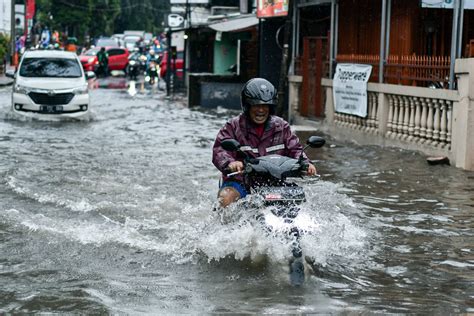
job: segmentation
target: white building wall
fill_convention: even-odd
[[[9,34],[11,33],[11,5],[12,1],[10,0],[0,0],[0,33]]]

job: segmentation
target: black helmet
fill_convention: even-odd
[[[270,113],[274,114],[277,101],[277,92],[273,85],[267,80],[262,78],[255,78],[248,81],[244,86],[241,93],[241,105],[243,112],[247,114],[250,109],[251,105],[260,104],[268,104],[270,109]]]

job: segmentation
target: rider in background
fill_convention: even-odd
[[[153,62],[157,63],[157,57],[154,49],[150,49],[147,55],[146,68],[147,73],[151,62],[153,61]]]
[[[105,52],[105,47],[101,47],[100,51],[97,54],[98,61],[99,65],[99,69],[100,69],[99,73],[103,74],[103,75],[105,78],[108,74],[108,55],[106,51]]]
[[[45,49],[47,48],[50,43],[50,39],[51,35],[49,30],[48,27],[46,27],[42,30],[41,37],[41,47]]]
[[[277,91],[270,82],[262,78],[255,78],[248,81],[244,86],[241,93],[241,105],[243,113],[229,120],[217,135],[213,148],[213,164],[222,172],[223,182],[218,193],[219,202],[221,207],[225,207],[248,194],[247,189],[243,183],[243,177],[239,175],[229,178],[225,173],[243,171],[244,166],[243,161],[244,157],[235,152],[226,151],[221,146],[221,142],[226,139],[236,139],[241,145],[241,150],[247,153],[252,158],[274,154],[285,156],[298,159],[303,151],[303,147],[300,143],[298,138],[291,130],[288,122],[275,115],[275,109],[277,102]],[[303,152],[304,161],[308,164],[307,175],[316,175],[316,168]]]

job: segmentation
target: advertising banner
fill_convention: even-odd
[[[288,8],[289,0],[257,0],[257,18],[267,18],[271,17],[284,16],[288,15]]]
[[[35,15],[35,0],[27,0],[26,3],[26,19],[33,19]]]
[[[335,107],[335,111],[343,113],[350,114],[362,117],[367,117],[367,83],[371,73],[372,67],[371,65],[357,64],[337,64],[336,71],[333,81],[333,94]]]

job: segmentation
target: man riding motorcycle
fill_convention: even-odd
[[[148,82],[152,85],[154,84],[156,80],[159,80],[159,56],[156,56],[155,50],[151,49],[150,48],[146,63],[145,80]]]
[[[159,56],[157,56],[154,49],[150,49],[147,55],[146,68],[147,72],[150,67],[150,65],[153,61],[157,66],[159,63]]]
[[[277,91],[270,82],[262,78],[255,78],[248,81],[244,86],[241,93],[241,105],[243,113],[229,120],[219,132],[214,143],[212,163],[223,173],[223,181],[218,194],[220,206],[225,207],[248,194],[250,188],[244,184],[242,176],[238,175],[230,178],[225,175],[229,172],[240,172],[244,169],[243,158],[236,152],[225,151],[221,146],[221,142],[226,139],[236,139],[241,145],[240,149],[253,158],[274,154],[295,158],[299,158],[303,150],[298,138],[291,130],[287,122],[274,114],[277,101]],[[303,152],[303,156],[308,166],[307,175],[316,175],[316,168]]]

